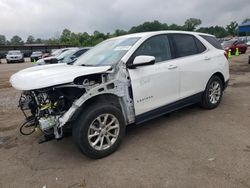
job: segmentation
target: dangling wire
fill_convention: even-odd
[[[21,125],[20,129],[20,133],[23,135],[30,135],[35,132],[38,124],[35,118],[31,116],[32,117],[26,118],[26,121]]]

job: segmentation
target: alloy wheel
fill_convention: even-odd
[[[110,114],[101,114],[95,119],[94,119],[89,127],[88,132],[88,141],[90,145],[90,146],[97,150],[105,150],[111,147],[116,141],[119,135],[120,129],[120,125],[118,120],[114,115]]]

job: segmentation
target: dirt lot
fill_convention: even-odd
[[[232,58],[230,65],[231,69],[231,77],[230,84],[224,95],[221,105],[217,109],[208,111],[201,109],[197,106],[192,106],[174,113],[169,116],[165,116],[138,126],[129,126],[124,140],[119,150],[112,155],[100,160],[91,160],[82,155],[73,144],[71,136],[59,141],[52,141],[40,145],[36,143],[40,135],[36,133],[30,136],[22,136],[19,132],[19,125],[23,119],[22,114],[18,111],[16,104],[19,96],[19,92],[10,87],[8,83],[9,76],[16,71],[32,65],[28,63],[20,64],[0,64],[0,187],[39,188],[52,188],[63,187],[67,188],[82,187],[140,187],[193,188],[197,187],[246,188],[250,188],[250,94],[250,67],[247,63],[247,54]]]

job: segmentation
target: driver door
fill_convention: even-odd
[[[156,60],[155,64],[151,65],[138,66],[134,69],[128,69],[130,75],[132,86],[133,95],[134,101],[135,112],[136,116],[143,114],[147,112],[155,112],[152,110],[160,110],[160,107],[164,107],[166,105],[176,101],[179,99],[179,89],[180,82],[179,73],[179,69],[177,61],[171,59],[171,52],[169,43],[167,35],[160,35],[149,38],[136,50],[132,57],[132,61],[136,56],[145,55],[154,56]]]

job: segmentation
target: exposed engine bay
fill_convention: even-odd
[[[23,112],[25,116],[27,121],[33,120],[34,124],[39,124],[39,128],[46,134],[50,134],[54,133],[53,127],[59,124],[58,123],[59,118],[70,108],[74,100],[78,99],[85,91],[82,89],[75,87],[65,87],[61,88],[51,88],[39,90],[31,91],[24,91],[21,96],[19,102],[19,107]]]
[[[38,127],[44,134],[44,136],[49,136],[58,139],[63,138],[63,126],[70,121],[77,110],[90,98],[106,93],[116,95],[119,99],[122,110],[128,122],[134,122],[134,110],[132,100],[128,90],[130,83],[128,76],[121,71],[119,71],[114,74],[107,74],[109,73],[95,74],[82,76],[75,78],[73,83],[59,85],[47,88],[28,91],[23,91],[19,101],[19,106],[23,113],[26,119],[19,131],[24,135],[32,134]]]

